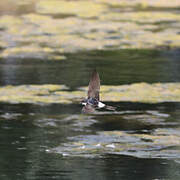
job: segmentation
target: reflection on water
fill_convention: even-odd
[[[178,179],[180,176],[179,169],[180,149],[179,147],[180,143],[179,124],[180,107],[179,103],[163,103],[154,105],[137,103],[116,103],[112,105],[119,106],[118,113],[113,114],[101,111],[98,115],[84,115],[80,114],[80,105],[52,105],[44,106],[23,104],[16,105],[4,104],[0,104],[0,124],[1,134],[0,139],[1,153],[0,164],[1,170],[0,177],[6,179],[85,179],[91,179],[95,177],[101,179],[160,179]]]
[[[25,60],[12,60],[14,59],[2,60],[0,62],[0,85],[38,84],[64,84],[72,88],[76,88],[80,86],[87,86],[87,82],[89,81],[89,76],[93,68],[97,68],[101,78],[101,83],[105,85],[114,85],[129,84],[139,82],[155,83],[158,82],[180,82],[180,76],[179,72],[180,68],[180,63],[177,57],[163,52],[151,50],[120,50],[118,51],[94,51],[87,53],[79,53],[71,55],[69,54],[66,60],[58,61],[47,61],[27,59]],[[131,53],[131,56],[127,55]]]
[[[158,2],[146,1],[126,1],[126,7],[123,1],[87,1],[29,0],[23,1],[15,0],[0,0],[0,86],[6,86],[1,88],[0,105],[0,179],[14,180],[25,179],[67,179],[79,180],[89,179],[180,179],[180,105],[176,96],[179,92],[176,85],[180,80],[180,71],[179,50],[166,51],[160,50],[161,46],[166,49],[179,47],[179,1],[171,1]],[[117,111],[113,112],[100,111],[93,115],[84,115],[80,114],[82,108],[77,102],[71,99],[70,104],[64,104],[72,93],[77,93],[78,87],[87,86],[89,79],[89,74],[96,67],[101,77],[101,84],[110,87],[114,85],[124,85],[144,82],[149,83],[161,83],[176,82],[168,87],[164,84],[160,84],[153,93],[159,98],[158,92],[164,95],[162,103],[151,104],[137,103],[119,101],[106,103],[117,107]],[[56,98],[62,97],[62,92],[66,98],[55,103]],[[173,102],[171,98],[166,98],[167,94],[174,97]],[[24,98],[15,101],[17,95]],[[40,96],[43,100],[37,105]],[[141,89],[148,86],[137,86]],[[8,86],[6,85],[23,85],[21,86]],[[66,92],[59,91],[66,88]],[[45,86],[33,86],[33,84],[40,85]],[[107,97],[106,101],[112,101]]]
[[[125,102],[120,102],[107,102],[107,104],[117,107],[117,111],[113,112],[100,111],[96,114],[92,115],[84,115],[80,114],[82,106],[79,103],[63,104],[25,104],[21,103],[17,104],[0,103],[0,130],[1,134],[0,139],[0,167],[1,171],[0,176],[3,179],[115,179],[180,179],[179,167],[180,169],[180,136],[179,132],[180,124],[179,120],[180,114],[180,104],[177,102],[167,102],[152,104]],[[152,51],[120,51],[99,51],[87,53],[82,53],[74,55],[67,55],[67,61],[55,62],[28,59],[24,60],[14,60],[0,61],[0,85],[49,84],[48,86],[27,86],[33,88],[33,93],[39,88],[37,94],[41,95],[53,92],[53,88],[66,89],[68,95],[81,86],[87,86],[89,79],[89,75],[95,66],[98,70],[102,80],[101,85],[115,85],[126,84],[145,81],[150,83],[155,82],[179,82],[180,78],[178,71],[179,66],[179,62],[176,57],[168,53],[165,57],[162,52]],[[19,86],[20,89],[24,87],[24,91],[18,91],[27,94],[29,89],[24,86]],[[67,86],[52,86],[51,84],[63,84]],[[131,52],[132,56],[126,55]],[[62,92],[58,90],[59,96]]]

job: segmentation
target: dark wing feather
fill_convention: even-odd
[[[95,70],[94,70],[90,79],[88,90],[88,98],[97,98],[95,99],[99,100],[100,83],[100,80],[98,72]]]

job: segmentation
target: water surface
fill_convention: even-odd
[[[180,169],[180,136],[179,132],[180,124],[180,106],[179,102],[165,102],[153,104],[149,103],[117,102],[110,102],[109,100],[108,104],[118,107],[116,112],[99,111],[96,115],[81,115],[81,106],[78,102],[70,104],[26,104],[22,103],[18,104],[0,103],[0,129],[1,133],[0,140],[0,152],[1,156],[0,161],[0,175],[1,179],[104,179],[180,179]],[[67,55],[68,59],[60,62],[25,59],[26,60],[13,60],[1,61],[0,71],[1,75],[0,78],[1,86],[10,85],[39,84],[62,84],[67,86],[72,90],[82,86],[87,86],[92,69],[96,67],[100,74],[102,85],[120,85],[138,82],[146,82],[150,83],[157,82],[179,82],[180,78],[179,73],[179,63],[177,58],[174,54],[156,51],[134,51],[122,50],[109,52],[99,51],[86,53],[70,54]],[[128,53],[132,53],[130,57]]]
[[[109,180],[114,179],[143,179],[147,180],[158,179],[180,179],[180,93],[178,88],[180,80],[179,24],[180,20],[179,9],[180,5],[178,1],[135,1],[82,1],[32,0],[24,1],[0,0],[0,7],[0,151],[0,179],[25,180],[49,179],[76,180],[105,179]],[[99,72],[103,89],[101,93],[102,100],[109,105],[117,107],[116,111],[99,110],[96,114],[86,115],[81,114],[80,98],[88,84],[90,75],[94,68]]]

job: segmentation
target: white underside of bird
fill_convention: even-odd
[[[98,103],[98,107],[101,108],[105,107],[105,104],[99,101]],[[82,105],[86,105],[88,103],[84,102],[83,101]]]

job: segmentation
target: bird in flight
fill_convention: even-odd
[[[84,107],[82,109],[82,113],[94,113],[96,109],[103,108],[110,110],[114,110],[117,108],[110,106],[103,104],[105,103],[100,102],[100,98],[99,94],[100,90],[100,80],[98,72],[95,70],[94,70],[91,76],[88,88],[87,99],[86,99],[82,101],[82,105],[84,105]]]

